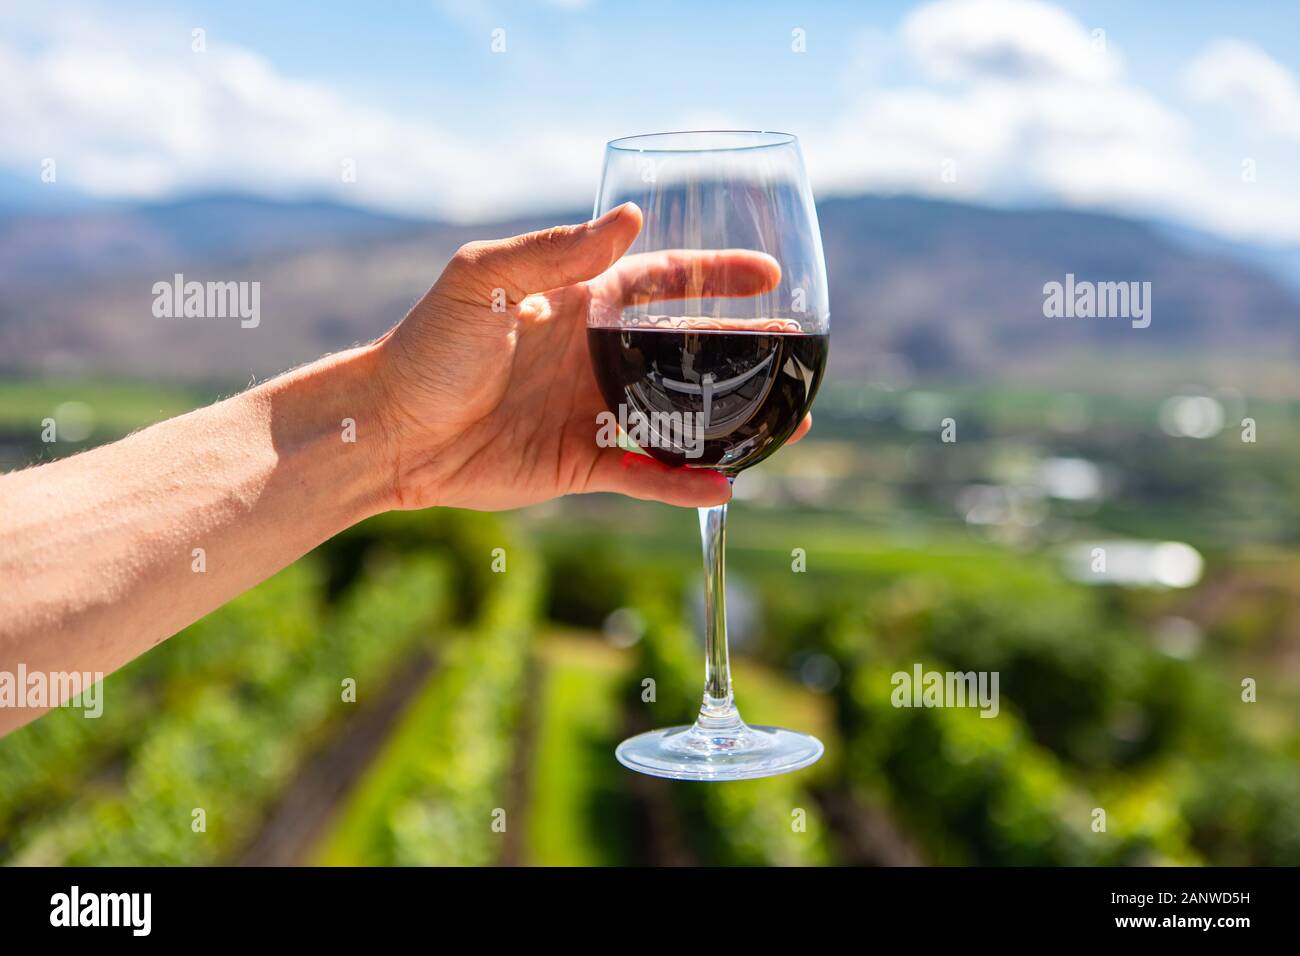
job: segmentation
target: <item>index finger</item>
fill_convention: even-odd
[[[770,291],[780,282],[781,270],[777,260],[765,253],[745,249],[699,250],[678,249],[636,254],[623,257],[606,273],[589,283],[593,296],[614,308],[632,307],[658,301],[682,299],[751,296]]]

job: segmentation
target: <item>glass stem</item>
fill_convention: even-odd
[[[725,535],[727,508],[726,503],[713,507],[699,508],[705,578],[705,648],[706,652],[705,685],[697,728],[715,735],[741,731],[744,727],[734,703],[729,663],[725,599]]]

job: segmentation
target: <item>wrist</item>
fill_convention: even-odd
[[[295,459],[294,473],[300,476],[302,492],[310,496],[314,489],[322,491],[337,531],[397,506],[395,436],[388,410],[390,405],[379,369],[378,349],[372,344],[331,355],[268,383],[275,445],[282,460]]]
[[[442,504],[441,493],[460,467],[461,458],[457,453],[467,427],[453,418],[460,404],[432,385],[431,378],[414,369],[406,353],[400,327],[369,346],[377,418],[382,424],[385,467],[388,481],[384,510],[406,510],[427,508]]]

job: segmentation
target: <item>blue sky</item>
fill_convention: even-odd
[[[996,204],[1048,203],[1165,217],[1231,236],[1300,241],[1300,58],[1300,16],[1286,3],[1048,3],[1037,0],[936,0],[930,3],[735,3],[538,0],[290,3],[88,2],[6,3],[0,16],[0,171],[38,178],[47,159],[57,163],[57,185],[110,198],[153,198],[220,187],[284,196],[325,194],[364,205],[467,220],[588,203],[594,190],[604,140],[633,132],[708,127],[783,129],[801,135],[817,192],[899,191]],[[193,30],[203,29],[203,49],[194,50]]]

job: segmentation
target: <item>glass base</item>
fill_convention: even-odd
[[[736,721],[725,729],[706,729],[701,723],[652,731],[625,740],[616,748],[616,757],[625,767],[644,774],[680,780],[723,781],[750,779],[782,774],[809,766],[822,756],[825,747],[814,737],[800,732],[765,726],[749,726]]]

